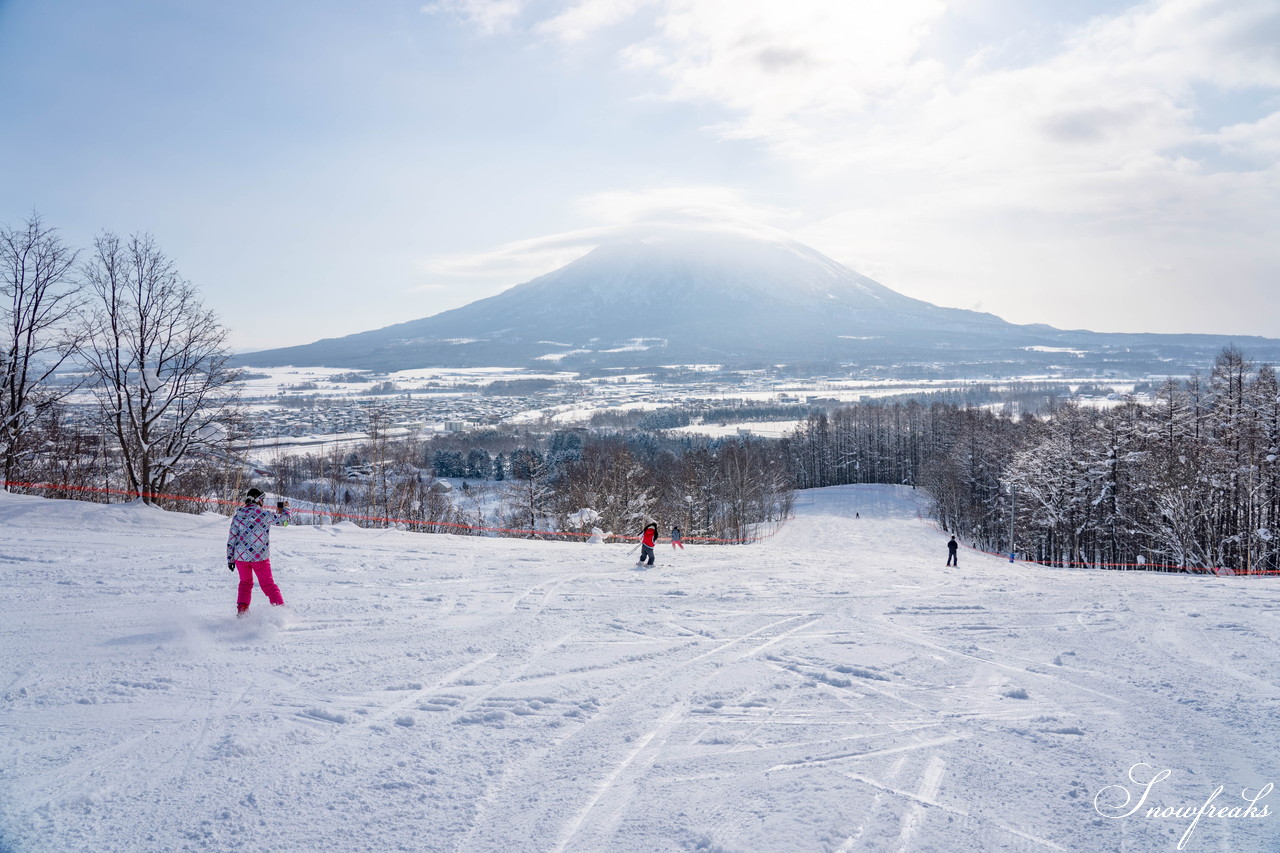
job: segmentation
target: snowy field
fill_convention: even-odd
[[[769,438],[780,438],[795,431],[802,421],[794,419],[779,421],[742,422],[726,424],[712,423],[694,424],[669,430],[675,434],[685,433],[703,435],[716,438],[746,434]]]
[[[912,492],[885,487],[847,487],[800,493],[798,516],[762,545],[672,549],[662,543],[656,568],[637,572],[627,546],[514,541],[301,525],[275,531],[273,561],[288,607],[271,610],[257,590],[249,619],[234,619],[235,576],[224,568],[226,518],[0,495],[0,851],[636,851],[1174,851],[1275,851],[1280,837],[1280,794],[1256,795],[1280,775],[1280,605],[1276,581],[1044,569],[962,551],[959,569],[943,568],[945,536],[918,518]],[[1193,817],[1219,785],[1226,815]]]

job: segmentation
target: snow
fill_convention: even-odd
[[[339,449],[351,449],[369,443],[371,437],[367,431],[353,431],[351,432],[316,434],[301,436],[280,436],[242,441],[234,447],[237,452],[252,453],[259,458],[272,458],[278,456],[328,455]],[[390,427],[382,430],[381,434],[389,439],[405,438],[422,431],[403,427]]]
[[[161,380],[155,368],[150,366],[142,367],[141,375],[142,386],[148,391],[154,394],[158,392],[165,387],[165,382]]]
[[[650,349],[656,344],[661,345],[666,343],[665,339],[659,338],[634,338],[628,343],[623,346],[600,350],[600,352],[609,353],[624,352],[645,351]]]
[[[593,525],[601,519],[601,515],[599,512],[589,508],[584,508],[566,517],[569,524],[576,528],[584,527],[588,525]]]
[[[569,356],[589,353],[592,350],[580,349],[572,349],[565,352],[544,354],[535,358],[535,360],[550,361],[559,361],[564,359]]]
[[[391,381],[407,392],[446,395],[442,387],[453,384],[487,384],[495,381],[521,379],[548,379],[568,382],[576,377],[575,373],[543,371],[536,372],[515,368],[487,367],[465,368],[418,368],[387,373],[345,368],[315,367],[254,367],[244,368],[251,378],[241,380],[239,386],[249,398],[272,398],[280,394],[316,394],[349,396],[358,399],[368,399],[371,381]],[[349,381],[344,378],[358,375],[366,381]],[[303,385],[314,385],[318,387],[299,390]]]
[[[224,568],[226,517],[169,513],[139,504],[100,505],[0,494],[0,851],[681,851],[1174,850],[1192,820],[1172,810],[1199,807],[1221,785],[1217,805],[1248,806],[1239,796],[1277,778],[1277,590],[1268,580],[1052,569],[962,550],[958,569],[944,569],[946,536],[921,518],[911,490],[863,486],[801,492],[796,517],[760,545],[659,547],[657,567],[636,572],[628,544],[526,541],[300,524],[272,530],[273,564],[288,606],[270,609],[257,589],[249,619],[234,619],[235,576]],[[1200,818],[1184,850],[1272,851],[1280,819],[1271,793],[1269,816]],[[1145,802],[1168,813],[1123,815],[1116,803],[1167,768]]]
[[[1078,357],[1083,357],[1088,354],[1087,351],[1068,347],[1055,347],[1049,346],[1038,345],[1034,346],[1025,346],[1020,348],[1027,351],[1051,353],[1061,353],[1074,355]]]
[[[712,423],[691,424],[670,429],[671,433],[683,433],[704,435],[714,438],[748,434],[770,438],[780,438],[795,431],[804,421],[797,419],[789,419],[778,421],[737,422],[724,424]]]
[[[226,440],[227,432],[226,427],[220,423],[212,422],[203,425],[196,430],[194,434],[195,438],[201,442],[213,444]]]

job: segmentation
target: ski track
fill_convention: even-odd
[[[234,581],[221,566],[227,519],[0,495],[0,642],[7,651],[0,672],[0,851],[307,851],[319,849],[592,853],[596,851],[1149,851],[1174,850],[1184,823],[1100,818],[1091,798],[1139,761],[1175,771],[1161,804],[1196,804],[1221,783],[1229,796],[1277,779],[1277,607],[1270,582],[1048,569],[963,551],[959,568],[944,568],[946,536],[926,522],[911,490],[868,486],[801,492],[795,518],[762,544],[661,551],[654,569],[634,571],[624,545],[593,545],[297,526],[273,532],[273,562],[289,608],[267,609],[258,590],[248,620],[233,619]],[[1280,830],[1279,814],[1268,821],[1201,821],[1190,849],[1269,851]]]

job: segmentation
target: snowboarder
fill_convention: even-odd
[[[674,551],[678,547],[683,551],[682,534],[678,525],[673,525],[670,536],[671,544]]]
[[[953,534],[947,544],[948,553],[947,566],[958,566],[958,542]]]
[[[653,522],[649,522],[644,528],[641,539],[641,544],[640,559],[636,566],[642,566],[646,564],[650,567],[654,565],[655,555],[654,546],[655,548],[657,537],[657,524]]]
[[[290,517],[287,501],[279,501],[275,513],[263,507],[264,493],[255,487],[246,492],[244,505],[238,508],[231,521],[227,545],[227,568],[239,571],[239,583],[237,601],[237,617],[245,616],[249,607],[256,574],[259,585],[273,606],[284,605],[280,589],[273,579],[269,556],[269,536],[271,524],[287,524]]]

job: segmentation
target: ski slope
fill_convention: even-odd
[[[944,569],[946,536],[919,517],[915,492],[862,485],[800,492],[796,518],[760,545],[658,550],[658,566],[638,572],[628,546],[474,538],[333,526],[275,528],[272,560],[288,606],[272,610],[257,589],[249,619],[234,619],[235,575],[225,569],[226,517],[0,495],[0,851],[636,851],[1167,851],[1274,851],[1280,834],[1280,794],[1257,799],[1254,816],[1202,816],[1185,839],[1191,816],[1146,815],[1146,808],[1198,808],[1221,785],[1215,805],[1249,806],[1240,796],[1279,778],[1280,612],[1275,581],[1054,569],[1016,564],[962,549],[959,568]],[[1122,817],[1120,785],[1141,796],[1129,774],[1142,781],[1167,768],[1139,812]]]

